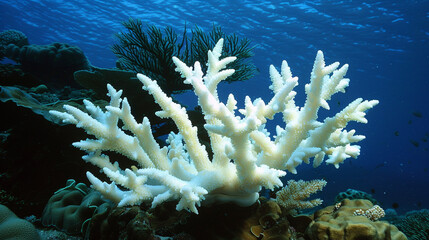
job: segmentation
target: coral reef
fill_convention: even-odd
[[[12,44],[16,46],[20,47],[30,44],[26,35],[20,31],[12,29],[9,30],[7,30],[0,32],[0,60],[2,60],[6,55],[6,47],[10,44]]]
[[[313,216],[314,221],[309,225],[306,231],[306,235],[312,240],[327,239],[343,239],[347,240],[358,239],[365,239],[382,240],[386,239],[399,240],[407,240],[406,236],[395,227],[395,226],[383,221],[373,221],[365,216],[358,216],[354,214],[356,210],[361,210],[366,211],[372,208],[373,204],[368,200],[352,200],[346,199],[341,202],[340,206],[329,206],[323,209],[316,211]]]
[[[251,206],[247,207],[238,208],[233,204],[221,204],[214,207],[201,207],[199,216],[185,211],[178,212],[174,211],[174,203],[170,202],[165,202],[155,209],[147,205],[127,207],[118,207],[111,210],[108,214],[104,214],[94,217],[85,239],[185,239],[189,240],[198,239],[205,239],[256,240],[261,239],[265,240],[272,239],[298,239],[298,235],[302,237],[305,229],[311,221],[310,217],[302,216],[293,217],[285,214],[275,201],[259,198],[257,202]]]
[[[409,240],[414,240],[429,239],[429,209],[421,209],[423,210],[409,212],[401,219],[395,223],[399,230],[408,236]]]
[[[44,80],[44,83],[55,87],[60,88],[65,83],[69,85],[77,85],[73,80],[73,73],[78,70],[90,69],[91,67],[86,57],[80,48],[63,43],[54,43],[47,45],[26,45],[21,47],[10,43],[5,49],[5,56],[19,63],[24,71],[31,73]]]
[[[141,82],[137,79],[136,74],[130,71],[126,71],[114,69],[107,69],[92,67],[92,71],[86,70],[79,70],[74,73],[75,81],[87,89],[95,92],[94,98],[109,101],[105,93],[106,85],[109,84],[113,86],[117,89],[121,89],[126,96],[128,101],[133,108],[133,116],[145,116],[152,121],[151,122],[152,131],[155,138],[161,137],[167,135],[172,131],[178,130],[171,119],[160,118],[155,115],[157,111],[161,110],[158,104],[153,101],[153,97],[149,95],[146,91],[141,91]],[[210,150],[209,139],[206,131],[204,131],[204,117],[198,107],[193,110],[188,109],[188,115],[195,126],[197,126],[199,130],[198,132],[200,141]],[[100,103],[97,103],[98,106],[104,106]]]
[[[328,101],[336,92],[344,92],[350,80],[344,78],[349,65],[339,67],[339,62],[326,66],[322,51],[317,52],[309,84],[305,86],[307,97],[304,107],[298,108],[293,100],[296,93],[292,90],[297,84],[297,78],[293,77],[287,62],[283,62],[280,74],[272,65],[270,72],[274,96],[267,104],[260,98],[253,101],[247,96],[245,100],[245,108],[237,111],[242,115],[236,115],[237,102],[231,93],[226,103],[222,103],[218,98],[217,89],[219,82],[234,74],[234,69],[225,69],[226,65],[234,61],[235,57],[220,58],[224,39],[220,39],[212,51],[208,51],[208,67],[205,74],[197,61],[192,68],[173,56],[176,69],[185,79],[185,83],[193,86],[206,121],[205,128],[209,134],[213,155],[210,159],[208,152],[199,140],[196,127],[193,126],[185,109],[176,103],[163,92],[157,82],[141,74],[137,74],[137,78],[143,83],[144,89],[152,95],[162,110],[156,113],[159,117],[173,119],[180,133],[170,133],[167,140],[168,146],[161,147],[155,140],[152,134],[149,119],[144,118],[142,123],[138,123],[131,113],[131,108],[126,98],[121,98],[122,91],[117,91],[108,84],[108,93],[111,99],[105,111],[88,101],[84,102],[89,114],[71,106],[64,106],[66,112],[52,111],[49,112],[68,123],[84,129],[97,139],[88,139],[72,144],[87,152],[83,159],[102,169],[112,183],[103,182],[88,171],[87,176],[95,189],[120,206],[140,204],[145,201],[152,201],[152,208],[167,200],[178,200],[176,210],[186,209],[196,213],[200,203],[231,202],[244,206],[249,206],[257,200],[262,187],[269,189],[283,185],[279,178],[286,174],[286,170],[297,174],[296,167],[304,162],[309,163],[310,158],[314,158],[313,166],[317,167],[328,157],[325,163],[332,164],[338,169],[340,163],[350,157],[356,158],[360,153],[360,147],[354,144],[366,138],[360,135],[355,135],[355,130],[343,130],[349,121],[367,122],[365,111],[378,104],[378,100],[364,101],[359,98],[352,102],[333,117],[329,117],[321,122],[316,119],[320,107],[329,109]],[[275,140],[271,139],[264,123],[278,113],[283,113],[284,128],[277,126]],[[138,166],[133,165],[128,168],[121,168],[118,162],[111,161],[106,151],[117,152],[136,162]]]
[[[113,69],[106,69],[94,67],[90,70],[80,70],[75,72],[74,75],[75,81],[87,89],[93,90],[96,94],[97,99],[109,100],[106,94],[106,85],[109,84],[113,86],[117,89],[121,89],[126,96],[131,106],[136,106],[133,110],[133,115],[138,116],[146,116],[151,120],[153,125],[156,125],[166,121],[155,116],[155,112],[160,110],[159,106],[153,102],[153,98],[146,92],[141,90],[141,83],[137,78],[135,72]],[[167,134],[172,130],[170,129],[166,134]]]

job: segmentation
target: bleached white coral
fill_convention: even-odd
[[[185,109],[166,95],[155,81],[141,74],[136,75],[144,85],[143,89],[149,92],[162,109],[156,116],[173,119],[180,133],[170,133],[167,147],[160,147],[153,137],[148,119],[144,118],[141,123],[137,122],[131,113],[131,108],[126,98],[121,98],[122,91],[117,91],[111,86],[107,85],[110,104],[104,111],[89,101],[84,102],[89,114],[71,106],[64,106],[66,112],[51,111],[52,114],[62,119],[66,123],[70,123],[84,129],[95,137],[72,144],[88,153],[82,159],[101,168],[112,183],[102,182],[89,171],[87,175],[93,187],[120,206],[137,204],[147,200],[154,206],[168,200],[179,200],[176,210],[187,209],[197,214],[197,208],[203,200],[207,202],[232,201],[242,205],[249,205],[255,202],[262,187],[270,189],[283,185],[279,178],[287,174],[285,170],[296,173],[296,167],[314,157],[314,166],[319,166],[327,154],[327,163],[333,164],[337,167],[348,157],[358,157],[360,148],[353,143],[363,140],[364,136],[354,136],[355,130],[343,130],[349,121],[367,122],[364,112],[377,104],[377,100],[367,101],[358,98],[336,115],[321,122],[317,121],[317,112],[320,107],[329,109],[328,101],[336,92],[344,92],[350,80],[345,78],[348,64],[339,68],[339,62],[326,66],[322,52],[317,53],[310,81],[306,86],[307,99],[304,106],[300,108],[295,105],[293,88],[297,85],[297,77],[293,77],[287,62],[283,62],[280,73],[271,65],[270,72],[272,84],[270,88],[275,94],[267,104],[260,98],[253,100],[246,96],[244,109],[237,110],[235,96],[230,94],[225,104],[220,101],[217,92],[218,83],[235,73],[233,69],[225,69],[228,64],[234,61],[235,57],[220,58],[223,42],[221,38],[212,51],[208,52],[207,73],[203,72],[199,61],[192,68],[176,58],[172,59],[187,83],[192,85],[197,96],[206,121],[205,127],[209,134],[213,156],[211,160],[206,150],[197,137],[197,128],[192,125]],[[285,126],[278,126],[275,138],[271,140],[264,124],[278,113],[282,113]],[[117,162],[112,162],[105,152],[113,151],[121,154],[136,162],[137,167],[121,168]]]

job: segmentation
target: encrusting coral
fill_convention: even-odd
[[[297,84],[297,77],[293,77],[286,61],[283,62],[280,73],[271,65],[270,72],[274,96],[267,104],[260,98],[253,100],[246,96],[244,109],[237,110],[241,115],[236,114],[237,102],[231,93],[226,103],[220,101],[217,91],[218,83],[235,73],[233,69],[224,69],[235,57],[220,58],[222,50],[223,40],[222,38],[208,54],[207,70],[205,74],[197,61],[191,68],[174,56],[173,61],[181,75],[185,78],[185,83],[193,86],[206,121],[205,128],[209,134],[213,156],[210,160],[209,154],[198,138],[197,131],[189,119],[186,110],[166,95],[155,81],[141,74],[136,75],[143,84],[143,89],[149,92],[160,106],[162,111],[157,112],[157,116],[164,118],[172,118],[180,133],[170,133],[167,140],[168,146],[162,147],[156,142],[152,134],[149,119],[145,118],[139,124],[132,114],[127,98],[121,98],[122,91],[118,91],[108,84],[108,93],[111,99],[105,111],[88,101],[84,101],[89,114],[70,106],[64,105],[66,112],[52,111],[50,112],[64,121],[84,129],[96,138],[73,143],[73,145],[87,152],[83,159],[101,168],[112,183],[103,182],[88,171],[87,176],[93,187],[119,206],[139,204],[144,201],[151,201],[153,207],[168,200],[179,200],[175,209],[179,210],[186,209],[198,214],[197,208],[201,203],[222,202],[228,201],[248,206],[257,200],[262,187],[269,189],[282,185],[280,178],[286,174],[286,170],[296,174],[296,167],[314,157],[313,165],[317,168],[328,155],[326,162],[337,167],[348,157],[356,158],[360,152],[360,147],[353,144],[366,138],[360,135],[355,135],[355,130],[343,130],[349,121],[366,123],[365,112],[377,104],[378,100],[364,101],[360,98],[352,102],[335,116],[326,118],[323,122],[317,121],[317,114],[320,107],[329,109],[328,101],[336,92],[344,92],[350,80],[344,78],[349,65],[339,67],[339,62],[326,66],[322,51],[317,53],[309,84],[305,86],[307,97],[304,107],[297,107],[293,99],[296,93],[293,89]],[[286,127],[277,126],[275,140],[271,139],[265,125],[268,119],[272,119],[276,113],[282,113]],[[111,161],[105,151],[113,151],[121,154],[136,162],[137,166],[122,169],[118,163]]]

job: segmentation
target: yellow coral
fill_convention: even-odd
[[[298,180],[300,181],[289,180],[287,185],[282,189],[276,193],[276,200],[279,205],[289,210],[299,208],[297,209],[301,209],[312,208],[321,204],[322,204],[323,200],[319,199],[319,198],[311,200],[305,200],[312,194],[322,190],[327,183],[325,180],[315,179],[317,180],[308,181]]]

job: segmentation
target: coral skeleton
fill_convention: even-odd
[[[287,62],[283,61],[280,73],[271,65],[270,72],[272,84],[270,88],[274,94],[268,104],[259,98],[252,101],[250,97],[245,98],[244,109],[237,109],[237,102],[231,93],[228,97],[226,103],[220,101],[217,90],[218,84],[233,74],[235,69],[226,69],[227,65],[234,61],[236,57],[220,58],[224,41],[220,39],[212,51],[208,52],[208,70],[204,73],[199,62],[195,62],[194,66],[188,66],[174,56],[173,61],[187,84],[191,84],[197,97],[206,121],[205,128],[208,132],[213,156],[210,157],[207,150],[197,137],[197,129],[190,121],[185,108],[175,102],[161,90],[157,82],[140,73],[136,75],[143,84],[143,89],[149,92],[162,110],[156,113],[160,118],[172,118],[180,132],[168,134],[167,146],[161,147],[153,137],[149,120],[145,117],[141,123],[137,122],[131,112],[131,108],[126,98],[121,98],[122,90],[116,91],[111,85],[107,85],[110,104],[103,110],[89,101],[84,101],[88,113],[68,105],[63,106],[67,112],[49,111],[65,123],[74,124],[96,138],[73,143],[73,145],[88,153],[82,159],[99,167],[112,182],[104,182],[88,171],[87,176],[93,187],[119,206],[139,204],[144,201],[151,201],[154,207],[166,201],[178,200],[176,210],[186,209],[198,214],[197,208],[202,203],[225,202],[233,202],[242,206],[252,205],[258,198],[262,187],[269,189],[282,185],[280,178],[286,175],[286,170],[295,174],[297,166],[312,159],[314,167],[318,167],[327,156],[326,162],[337,167],[348,157],[356,158],[360,152],[360,147],[354,144],[366,137],[355,134],[355,130],[343,130],[349,121],[367,123],[365,111],[377,104],[378,100],[364,101],[360,98],[352,102],[335,116],[326,118],[323,122],[317,121],[317,114],[320,107],[329,109],[328,101],[336,92],[344,92],[349,83],[349,79],[344,78],[348,68],[347,64],[339,68],[339,62],[326,66],[322,51],[318,52],[313,67],[310,83],[305,86],[306,101],[303,107],[296,107],[294,100],[296,93],[293,89],[297,85],[298,77],[293,77]],[[110,160],[106,152],[117,152],[136,162],[136,166],[126,168]],[[282,114],[285,126],[276,128],[276,135],[273,139],[264,125],[278,113]]]

